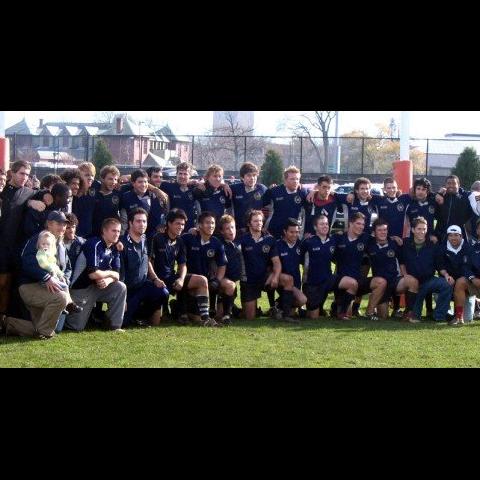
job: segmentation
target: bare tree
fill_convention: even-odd
[[[226,152],[233,157],[233,162],[232,167],[235,172],[239,170],[240,163],[247,160],[246,155],[250,159],[261,155],[264,149],[265,143],[262,138],[253,137],[254,132],[253,128],[245,128],[240,125],[233,112],[229,111],[225,113],[225,126],[214,130],[212,135],[219,135],[219,137],[213,137],[208,149],[215,155],[216,152]]]
[[[319,159],[320,172],[326,172],[329,159],[329,133],[331,122],[336,116],[336,112],[332,111],[314,111],[312,115],[302,115],[302,120],[297,123],[294,128],[295,133],[300,136],[305,136],[307,137]],[[323,140],[323,160],[322,157],[322,153],[314,138],[315,137],[322,136]]]
[[[115,112],[111,111],[105,111],[101,112],[96,112],[95,116],[95,120],[101,123],[112,123],[113,120],[115,116]]]
[[[152,130],[156,128],[158,126],[153,118],[154,117],[148,116],[147,117],[143,117],[140,121],[141,122],[147,127],[152,129]],[[137,123],[139,123],[138,121]]]

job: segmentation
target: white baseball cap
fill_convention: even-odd
[[[447,234],[457,234],[462,235],[462,231],[460,227],[456,225],[451,225],[447,230]]]

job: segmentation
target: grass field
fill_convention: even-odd
[[[446,324],[436,324],[429,322],[413,325],[390,321],[376,323],[355,319],[348,322],[326,319],[315,321],[304,321],[299,325],[282,324],[265,318],[261,318],[252,322],[238,321],[231,327],[219,329],[203,328],[192,326],[185,327],[169,324],[147,329],[133,328],[122,335],[110,332],[90,330],[82,333],[64,332],[49,341],[16,338],[0,339],[0,367],[476,367],[480,366],[480,322],[460,327],[450,327]],[[265,298],[260,305],[266,312]]]

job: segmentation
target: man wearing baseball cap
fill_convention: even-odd
[[[442,245],[442,264],[439,270],[440,273],[454,289],[455,318],[449,321],[449,325],[459,325],[464,324],[464,308],[467,298],[480,292],[480,281],[476,276],[480,271],[475,268],[473,264],[473,249],[463,237],[461,226],[453,225],[447,228],[447,239],[446,243]]]
[[[21,260],[22,264],[19,291],[21,297],[31,316],[31,321],[9,317],[0,317],[0,329],[8,335],[14,335],[34,337],[41,339],[49,339],[55,335],[55,329],[60,316],[67,304],[67,295],[52,279],[49,273],[40,267],[36,258],[37,250],[38,234],[28,240],[21,254]],[[47,218],[46,229],[57,238],[57,263],[60,268],[67,283],[69,283],[71,272],[70,261],[63,242],[63,237],[67,224],[67,219],[64,213],[59,211],[51,211]]]

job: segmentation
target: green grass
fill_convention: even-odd
[[[480,322],[456,328],[430,322],[413,325],[390,321],[376,323],[354,319],[347,323],[328,319],[302,322],[301,326],[277,323],[262,317],[252,322],[238,321],[232,327],[220,329],[166,325],[149,329],[130,329],[124,335],[101,331],[88,331],[81,333],[65,332],[49,341],[16,338],[0,339],[0,367],[476,367],[480,366]],[[260,306],[266,311],[265,299]]]

